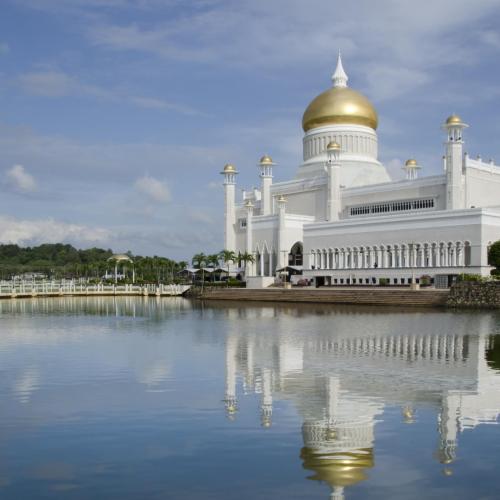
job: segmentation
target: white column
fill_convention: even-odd
[[[249,199],[245,205],[247,210],[246,233],[246,252],[253,254],[253,204]],[[248,276],[254,276],[254,264],[250,262],[246,262],[246,271]]]
[[[337,221],[340,216],[341,207],[340,190],[340,145],[334,142],[330,142],[327,147],[327,154],[328,160],[326,165],[327,177],[327,201],[326,220],[331,221]]]
[[[260,169],[261,185],[261,215],[267,215],[271,214],[272,206],[271,194],[270,190],[272,183],[273,176],[272,173],[272,169],[275,164],[272,160],[268,155],[264,155],[260,160],[258,165]]]
[[[288,256],[288,249],[286,246],[286,205],[287,201],[285,197],[282,195],[277,198],[276,202],[278,210],[278,254],[277,258],[278,262],[279,269],[288,265],[287,254]]]
[[[447,132],[446,151],[446,179],[447,183],[446,188],[446,208],[449,210],[464,208],[464,195],[462,185],[463,159],[463,132],[467,125],[463,123],[457,115],[451,115],[442,128]]]
[[[236,180],[235,182],[237,172],[234,166],[227,164],[221,173],[224,177],[224,219],[225,223],[224,228],[224,249],[227,250],[236,251],[235,244],[236,238],[234,226],[236,213],[235,210],[235,190]]]

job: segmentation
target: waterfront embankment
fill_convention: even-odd
[[[446,307],[449,294],[449,290],[438,290],[434,289],[414,290],[399,288],[370,288],[340,287],[338,288],[322,288],[318,289],[300,288],[285,289],[281,288],[253,289],[239,289],[233,288],[205,290],[199,297],[204,300],[237,300],[241,301],[317,303],[372,305],[412,307]]]
[[[491,281],[489,282],[463,282],[455,284],[451,289],[447,302],[447,305],[451,307],[470,308],[495,309],[500,309],[500,281]]]

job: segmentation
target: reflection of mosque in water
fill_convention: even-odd
[[[494,370],[500,368],[500,336],[490,336],[498,327],[498,318],[494,314],[457,316],[448,324],[452,315],[420,313],[404,330],[410,333],[388,332],[382,335],[383,316],[376,317],[373,326],[364,324],[365,333],[358,334],[355,315],[344,314],[331,318],[321,333],[315,332],[314,324],[308,333],[294,331],[291,321],[287,336],[265,334],[251,331],[250,322],[241,322],[248,325],[228,334],[226,344],[226,385],[225,404],[228,418],[235,419],[238,411],[237,382],[241,377],[244,393],[258,393],[261,397],[261,421],[264,428],[272,425],[273,399],[290,401],[297,409],[303,420],[302,433],[304,445],[300,453],[303,467],[312,473],[308,479],[324,481],[331,487],[331,499],[343,499],[345,488],[367,479],[368,470],[374,466],[374,425],[386,407],[400,407],[402,421],[410,424],[416,421],[416,407],[432,407],[437,409],[437,449],[428,452],[446,467],[443,472],[448,475],[452,473],[451,465],[457,456],[457,441],[460,433],[484,423],[496,423],[500,410],[500,374]],[[399,321],[390,321],[393,328]],[[288,331],[280,325],[279,331]]]

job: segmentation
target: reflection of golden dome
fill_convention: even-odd
[[[462,124],[462,120],[461,119],[458,115],[454,114],[453,114],[447,118],[446,123],[447,125],[451,125]]]
[[[262,156],[259,162],[260,165],[274,165],[274,163],[272,159],[269,155],[266,155]]]
[[[313,471],[315,474],[308,478],[312,480],[325,481],[332,487],[339,486],[344,487],[352,485],[367,479],[365,469],[374,467],[373,449],[369,448],[363,449],[359,449],[354,452],[345,452],[322,454],[317,452],[313,449],[305,447],[301,451],[301,458],[305,469]]]
[[[330,141],[332,142],[329,142],[326,149],[328,150],[326,151],[339,151],[341,150],[341,146],[336,142],[334,141]]]
[[[360,93],[348,87],[333,87],[319,95],[309,104],[303,116],[302,125],[305,132],[311,129],[326,125],[347,124],[361,125],[376,129],[378,124],[378,118],[376,110],[368,99]]]

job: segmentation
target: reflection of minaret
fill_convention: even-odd
[[[455,460],[457,443],[458,425],[460,402],[459,395],[448,394],[448,395],[444,397],[442,408],[438,420],[438,426],[440,438],[437,456],[438,460],[443,464],[450,464]]]
[[[262,374],[262,392],[261,415],[261,422],[263,427],[270,427],[272,423],[272,405],[273,401],[272,396],[272,373],[270,369],[264,368]]]
[[[236,360],[237,340],[235,337],[229,336],[226,341],[226,382],[225,399],[224,399],[227,417],[233,419],[237,410],[236,391]]]

